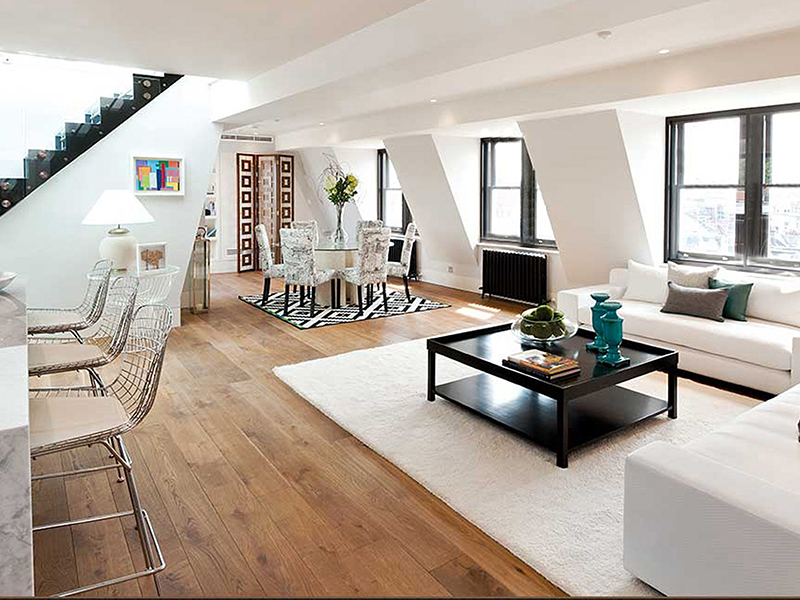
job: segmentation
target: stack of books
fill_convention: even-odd
[[[502,361],[504,365],[541,378],[550,381],[558,380],[576,375],[580,372],[580,363],[573,359],[556,355],[535,349],[531,349],[510,356]]]

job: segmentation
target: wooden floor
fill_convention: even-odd
[[[551,596],[563,593],[384,459],[372,452],[289,389],[272,374],[273,367],[510,319],[520,306],[500,301],[480,301],[480,296],[420,283],[411,285],[415,293],[451,304],[452,308],[302,331],[239,301],[236,295],[260,293],[262,279],[256,274],[215,276],[212,281],[212,311],[201,316],[183,313],[183,326],[171,334],[157,404],[141,427],[126,436],[143,502],[162,545],[168,566],[160,578],[165,596]],[[34,534],[36,593],[43,595],[123,574],[143,564],[135,531],[129,518]],[[47,480],[33,485],[34,521],[40,523],[129,508],[125,484],[117,483],[114,471],[63,480]],[[34,473],[97,464],[105,458],[99,447],[42,458],[33,462]],[[151,595],[154,591],[150,579],[119,584],[94,595]]]

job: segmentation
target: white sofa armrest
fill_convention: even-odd
[[[579,310],[584,307],[588,306],[592,306],[594,302],[591,297],[591,293],[598,292],[602,292],[611,293],[611,287],[607,284],[597,285],[560,291],[557,295],[557,308],[563,312],[566,318],[577,324],[581,324],[579,320]]]
[[[794,337],[792,344],[791,369],[791,385],[794,386],[800,384],[800,337]]]
[[[796,568],[800,561],[800,495],[686,449],[663,442],[655,442],[636,451],[627,458],[625,476],[624,519],[624,566],[631,573],[667,595],[771,596],[796,595],[800,592],[800,571]]]

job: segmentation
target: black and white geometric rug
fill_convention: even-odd
[[[277,292],[270,294],[266,306],[262,306],[262,295],[239,296],[240,300],[274,316],[300,329],[307,329],[331,325],[376,319],[449,307],[451,305],[412,295],[410,303],[403,292],[392,290],[387,292],[388,312],[384,310],[382,295],[377,293],[373,302],[364,308],[364,315],[358,316],[358,306],[349,305],[334,309],[327,306],[316,305],[316,313],[313,320],[310,316],[310,303],[307,297],[304,306],[300,306],[300,293],[290,293],[288,317],[284,316],[284,292]]]

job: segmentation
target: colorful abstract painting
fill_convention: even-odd
[[[178,159],[135,158],[135,181],[136,191],[142,193],[169,193],[176,194],[183,193],[182,184],[182,160]]]

